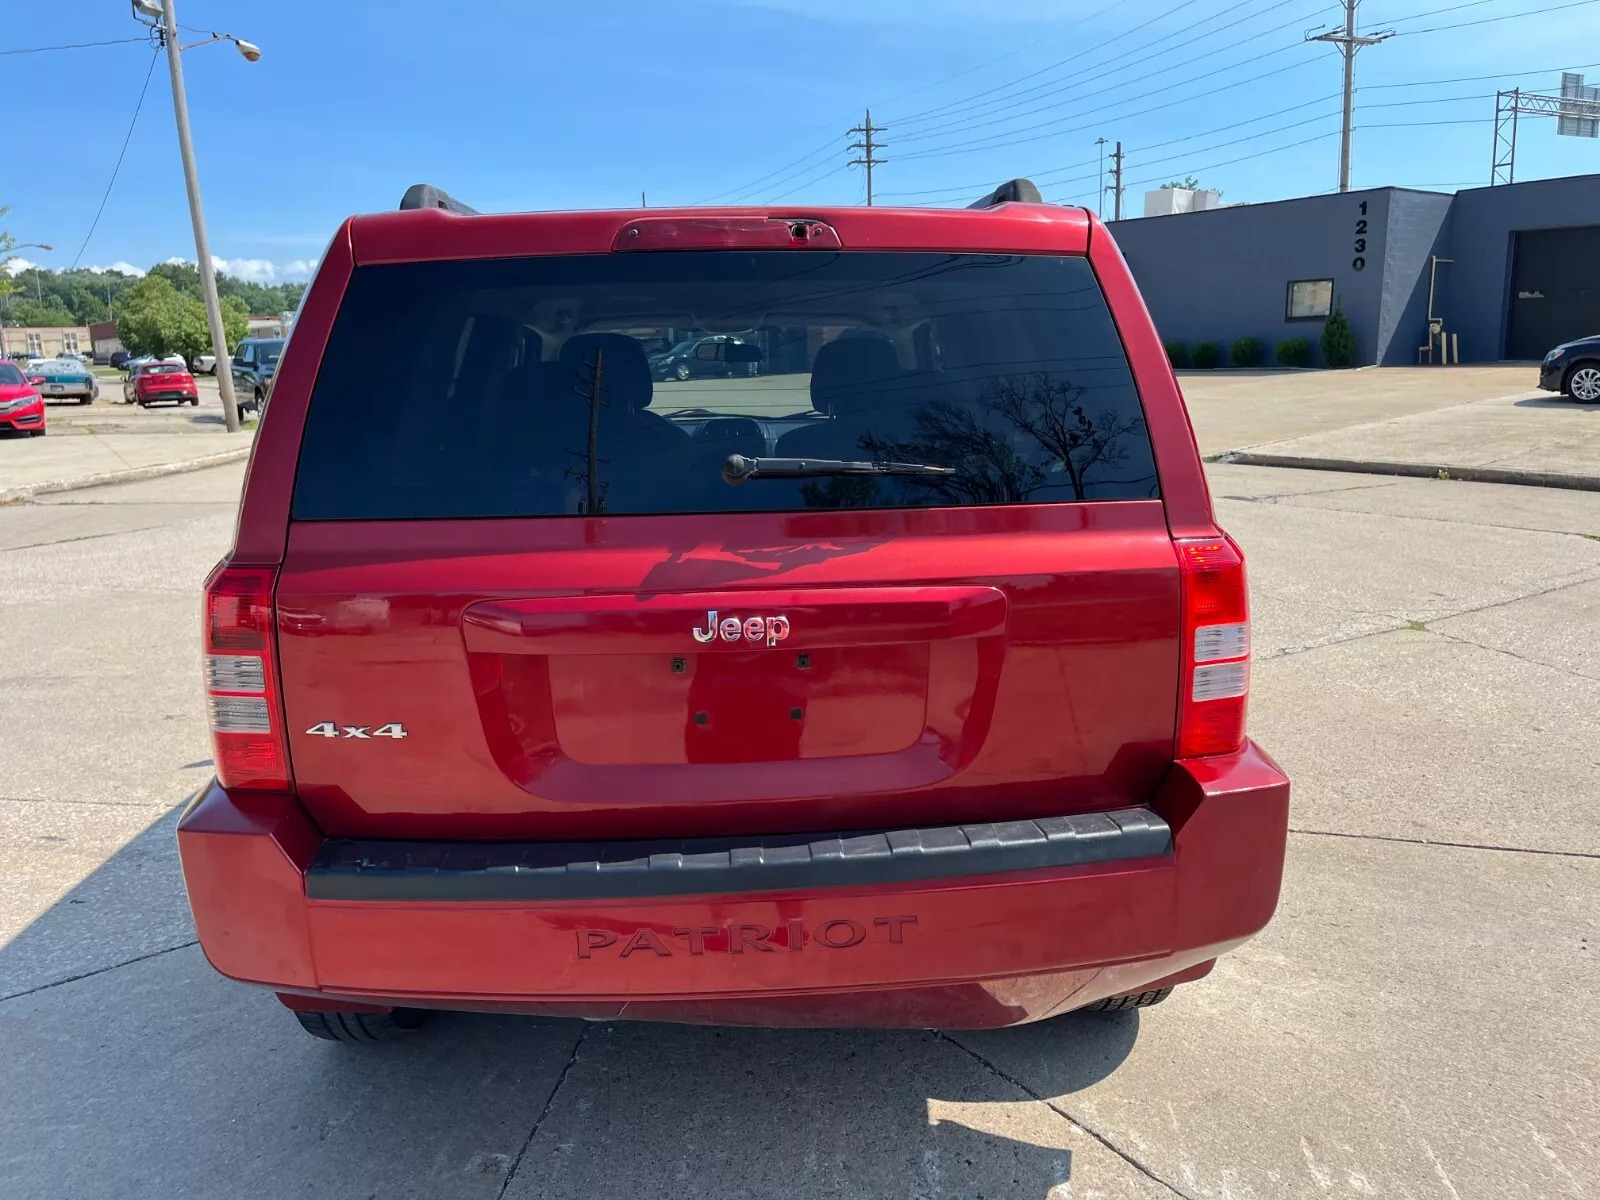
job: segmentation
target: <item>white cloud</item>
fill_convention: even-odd
[[[124,260],[119,260],[107,265],[94,265],[87,268],[91,273],[102,274],[115,271],[125,275],[140,277],[146,275],[145,271]]]
[[[213,264],[216,271],[245,281],[269,284],[306,281],[314,271],[318,260],[296,259],[281,263],[261,258],[227,258],[213,256]],[[193,261],[176,256],[165,260],[170,263],[189,265]]]
[[[265,283],[275,282],[277,277],[277,268],[271,260],[237,258],[229,259],[214,256],[213,263],[216,270],[245,281]]]
[[[21,272],[35,268],[39,265],[23,256],[13,256],[6,261],[3,268],[8,275],[14,276]]]

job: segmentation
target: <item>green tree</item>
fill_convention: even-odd
[[[162,357],[177,354],[189,359],[212,350],[209,326],[204,307],[198,298],[179,291],[166,275],[152,272],[127,292],[117,319],[119,337],[125,347],[136,354],[150,354]],[[230,298],[221,304],[225,338],[230,347],[244,337],[248,326],[248,313],[239,302]]]
[[[1357,355],[1356,340],[1348,320],[1343,313],[1340,301],[1336,298],[1332,311],[1325,321],[1320,341],[1325,366],[1332,368],[1350,367],[1354,365]]]
[[[79,324],[73,313],[59,306],[53,299],[48,298],[44,305],[31,300],[12,299],[9,305],[9,322],[16,325],[49,327],[72,326]]]
[[[5,230],[0,230],[0,298],[5,298],[14,290],[15,284],[5,267],[16,257],[9,252],[15,244],[15,237]],[[9,212],[9,205],[0,207],[0,220]]]

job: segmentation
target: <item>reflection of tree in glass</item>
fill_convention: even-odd
[[[1106,409],[1091,417],[1081,402],[1083,388],[1041,372],[1024,381],[1002,379],[985,397],[990,407],[1024,433],[1034,438],[1067,474],[1077,500],[1087,499],[1088,473],[1098,467],[1116,467],[1127,458],[1126,435],[1143,431],[1143,419]]]
[[[1076,500],[1086,499],[1090,472],[1118,465],[1126,458],[1125,436],[1143,429],[1143,420],[1106,409],[1092,416],[1081,401],[1083,388],[1043,371],[1027,377],[999,379],[981,394],[975,406],[936,400],[913,415],[914,432],[906,441],[892,441],[867,433],[859,443],[877,459],[923,462],[957,468],[956,476],[909,476],[895,481],[910,494],[932,494],[943,502],[955,504],[1001,504],[1027,501],[1041,486],[1060,486],[1054,475],[1064,474]],[[1020,439],[1004,429],[1002,422],[1037,445],[1041,452],[1024,456],[1016,447]]]

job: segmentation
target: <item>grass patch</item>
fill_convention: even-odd
[[[1405,623],[1405,628],[1412,631],[1427,631],[1427,623],[1423,621],[1414,619],[1408,619]]]

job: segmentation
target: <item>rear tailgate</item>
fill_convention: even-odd
[[[884,828],[1113,809],[1149,800],[1172,758],[1179,662],[1179,573],[1137,390],[1094,274],[1080,255],[723,251],[383,264],[354,269],[310,399],[275,604],[294,786],[325,833],[367,837],[593,839]],[[797,461],[913,461],[938,468],[930,477],[820,475],[724,484],[717,468],[730,452]],[[654,369],[650,355],[710,333],[744,348],[685,382]],[[269,425],[294,419],[312,382],[291,347]],[[408,355],[374,359],[369,349],[397,326],[414,334]]]
[[[1171,757],[1178,634],[1178,573],[1158,502],[793,518],[751,514],[725,520],[718,538],[697,537],[684,518],[633,518],[586,532],[587,522],[308,523],[295,525],[278,589],[279,640],[292,763],[300,795],[327,832],[341,836],[594,838],[802,831],[998,819],[1117,807],[1148,799]],[[696,642],[711,610],[723,617],[785,617],[790,631],[781,641]],[[770,564],[785,555],[801,560],[778,572]]]

